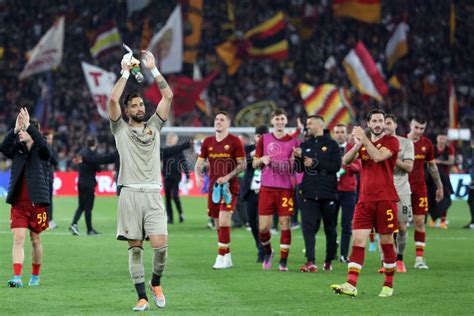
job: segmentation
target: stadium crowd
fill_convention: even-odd
[[[470,105],[474,102],[473,61],[470,54],[474,42],[468,37],[463,1],[459,1],[456,33],[458,44],[449,45],[449,2],[426,1],[413,3],[409,1],[382,1],[382,23],[373,25],[346,18],[333,17],[330,1],[276,0],[234,1],[235,20],[229,21],[227,1],[210,0],[204,2],[203,30],[198,62],[204,75],[219,67],[225,68],[216,55],[215,47],[234,32],[243,32],[271,17],[278,11],[285,12],[288,22],[287,33],[290,44],[289,59],[284,61],[264,60],[250,60],[243,63],[236,75],[230,76],[223,70],[207,89],[213,112],[223,108],[234,115],[246,105],[257,101],[271,99],[287,111],[292,120],[304,115],[304,107],[297,88],[299,82],[315,85],[331,83],[347,87],[351,86],[341,62],[357,40],[362,40],[376,61],[385,64],[384,50],[391,31],[386,27],[393,21],[405,19],[410,27],[408,40],[409,54],[397,62],[393,71],[404,87],[400,90],[391,89],[382,106],[386,111],[400,114],[400,134],[407,133],[409,116],[422,113],[428,116],[428,135],[433,139],[436,134],[446,131],[448,123],[448,81],[453,80],[457,88],[460,124],[463,128],[473,126],[474,108]],[[0,90],[0,134],[5,134],[12,125],[19,105],[28,105],[32,114],[41,92],[40,81],[47,83],[47,74],[41,74],[19,81],[18,76],[25,64],[27,53],[50,27],[55,18],[63,13],[66,17],[64,52],[62,65],[52,73],[52,100],[46,128],[55,131],[55,144],[59,157],[59,169],[70,170],[72,158],[83,147],[88,134],[97,135],[99,144],[98,152],[109,152],[113,147],[113,138],[108,129],[108,122],[99,116],[86,85],[80,63],[86,61],[117,73],[119,69],[116,61],[123,52],[119,50],[95,61],[90,54],[91,42],[97,28],[112,19],[116,22],[124,42],[138,50],[146,17],[154,21],[153,34],[163,26],[177,1],[154,2],[148,9],[127,14],[126,1],[37,1],[28,3],[6,0],[0,2],[0,27],[3,33],[8,32],[2,42]],[[196,109],[175,119],[173,126],[211,126],[213,118]],[[357,114],[356,121],[363,122],[363,113],[377,104],[375,100],[359,95],[353,88],[354,96],[352,102]],[[329,70],[325,68],[325,63],[331,55],[336,59],[336,65]],[[192,76],[192,65],[184,65],[183,74]],[[141,90],[145,87],[133,83],[131,88]]]

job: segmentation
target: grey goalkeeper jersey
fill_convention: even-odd
[[[394,182],[398,195],[404,195],[411,194],[411,191],[409,181],[409,174],[395,166],[394,173]],[[412,141],[404,137],[397,136],[400,144],[400,150],[399,148],[398,158],[402,160],[410,160],[414,161],[414,145]]]
[[[135,128],[124,121],[122,117],[116,121],[110,120],[110,126],[115,139],[117,149],[120,156],[120,167],[118,181],[118,185],[162,185],[161,174],[160,147],[160,132],[164,122],[155,112],[146,123],[144,127],[139,128]]]

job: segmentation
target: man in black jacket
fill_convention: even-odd
[[[58,228],[57,224],[54,222],[53,215],[53,192],[54,172],[57,168],[58,162],[58,156],[56,152],[53,147],[54,135],[52,131],[44,132],[44,135],[49,146],[51,158],[50,156],[50,164],[49,173],[50,179],[49,184],[49,188],[51,200],[47,210],[48,212],[49,229],[53,229]]]
[[[246,203],[246,207],[249,225],[258,251],[257,258],[257,263],[262,263],[264,258],[264,252],[259,238],[258,215],[258,194],[260,189],[261,175],[260,169],[254,169],[252,165],[253,157],[255,150],[255,144],[244,146],[246,155],[247,167],[245,173],[240,182],[240,196]],[[256,126],[254,139],[256,144],[264,133],[265,134],[269,132],[268,126],[262,125],[257,127]]]
[[[300,268],[301,272],[317,272],[317,267],[315,264],[315,236],[319,229],[322,217],[326,238],[326,257],[324,266],[324,270],[328,271],[332,270],[331,262],[335,257],[337,248],[336,237],[335,218],[337,194],[337,178],[336,174],[339,170],[341,166],[341,153],[338,145],[330,136],[329,131],[324,129],[324,119],[320,116],[313,115],[308,117],[307,122],[307,128],[310,138],[299,146],[301,147],[294,149],[294,153],[297,172],[304,172],[303,179],[299,190],[301,205],[302,231],[305,243],[307,263]]]
[[[177,145],[179,138],[175,133],[169,133],[166,138],[166,146],[161,150],[163,165],[162,173],[164,178],[164,186],[166,201],[166,208],[168,219],[168,224],[173,224],[174,220],[173,218],[172,199],[174,202],[179,215],[179,221],[181,224],[184,220],[184,216],[179,195],[179,184],[181,180],[182,174],[184,172],[186,177],[186,181],[189,181],[190,177],[189,168],[185,157],[183,151],[191,147],[191,142],[186,142],[180,145]]]
[[[50,152],[45,139],[39,131],[39,123],[30,120],[30,116],[26,108],[22,108],[17,118],[14,129],[9,131],[0,146],[0,150],[7,158],[12,159],[12,166],[8,193],[6,202],[12,205],[10,226],[13,234],[13,244],[12,257],[14,276],[7,284],[11,287],[23,287],[21,278],[24,259],[24,243],[28,229],[30,231],[30,237],[32,244],[32,274],[28,285],[33,286],[39,285],[39,278],[43,252],[40,236],[41,232],[48,228],[47,207],[50,202],[49,189],[49,166]]]
[[[117,156],[117,152],[115,151],[109,154],[103,155],[96,154],[97,142],[95,137],[89,136],[86,140],[87,149],[85,148],[80,151],[76,160],[79,164],[79,172],[77,185],[78,189],[78,200],[79,204],[69,229],[72,234],[78,236],[79,232],[77,224],[83,212],[85,213],[85,218],[87,230],[87,235],[92,236],[100,234],[92,227],[92,212],[95,196],[96,178],[96,172],[100,172],[100,165],[103,164],[115,163]]]

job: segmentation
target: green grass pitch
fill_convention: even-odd
[[[304,260],[301,230],[293,230],[293,242],[289,258],[289,273],[282,273],[276,270],[262,271],[260,264],[255,264],[256,252],[251,234],[244,229],[231,230],[234,269],[214,271],[211,267],[215,260],[217,244],[216,233],[206,228],[207,217],[204,198],[183,198],[186,219],[185,223],[169,225],[169,257],[162,283],[167,300],[167,307],[159,312],[153,304],[151,311],[174,315],[311,315],[322,314],[369,315],[392,314],[449,314],[453,315],[472,314],[474,294],[472,266],[474,259],[474,231],[460,228],[468,221],[467,204],[463,201],[455,202],[449,213],[449,230],[427,229],[426,259],[430,269],[419,271],[412,268],[414,261],[413,230],[409,231],[409,243],[405,254],[408,273],[395,275],[395,292],[392,298],[381,298],[377,296],[383,284],[383,276],[377,273],[379,258],[377,253],[367,253],[358,288],[359,296],[353,299],[332,294],[330,284],[344,282],[346,277],[346,265],[335,261],[332,272],[302,273],[298,271]],[[9,205],[1,203],[0,210],[0,315],[21,314],[53,314],[108,315],[129,314],[136,301],[136,295],[128,271],[127,243],[115,240],[115,223],[116,197],[96,199],[93,220],[95,228],[104,234],[100,237],[72,236],[67,230],[77,203],[77,198],[55,198],[55,219],[60,228],[43,233],[44,258],[40,286],[35,288],[6,288],[6,282],[11,276],[11,250],[12,238],[9,228]],[[321,228],[317,238],[317,264],[321,268],[324,255],[324,234]],[[30,243],[26,242],[23,283],[27,283],[31,269]],[[151,272],[151,248],[146,244],[144,260],[148,282]],[[272,238],[274,248],[278,248],[279,236]],[[84,221],[81,217],[80,231],[85,232]]]

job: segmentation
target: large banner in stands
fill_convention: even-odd
[[[77,196],[77,172],[55,172],[54,187],[54,196]],[[112,172],[102,172],[97,174],[96,179],[97,179],[96,196],[112,196],[116,195],[116,185],[114,176]],[[468,174],[451,174],[450,179],[455,193],[451,197],[454,199],[467,199],[469,189],[470,177]],[[185,182],[185,176],[179,184],[181,196],[203,196],[204,194],[201,189],[198,189],[195,181],[194,174],[191,173],[189,182]],[[4,171],[0,173],[0,196],[6,197],[8,190],[10,171]],[[164,195],[164,190],[161,191]],[[207,189],[207,182],[205,186]]]
[[[53,189],[53,194],[56,196],[75,196],[78,194],[77,189],[77,184],[78,172],[55,172],[55,175]],[[97,184],[96,189],[96,196],[112,196],[116,195],[116,184],[114,174],[111,172],[101,172],[96,175]],[[202,196],[204,195],[195,183],[194,174],[191,174],[190,181],[186,182],[183,174],[183,179],[179,184],[181,196]],[[164,190],[162,190],[162,194],[164,194]],[[8,188],[8,181],[7,186]]]

